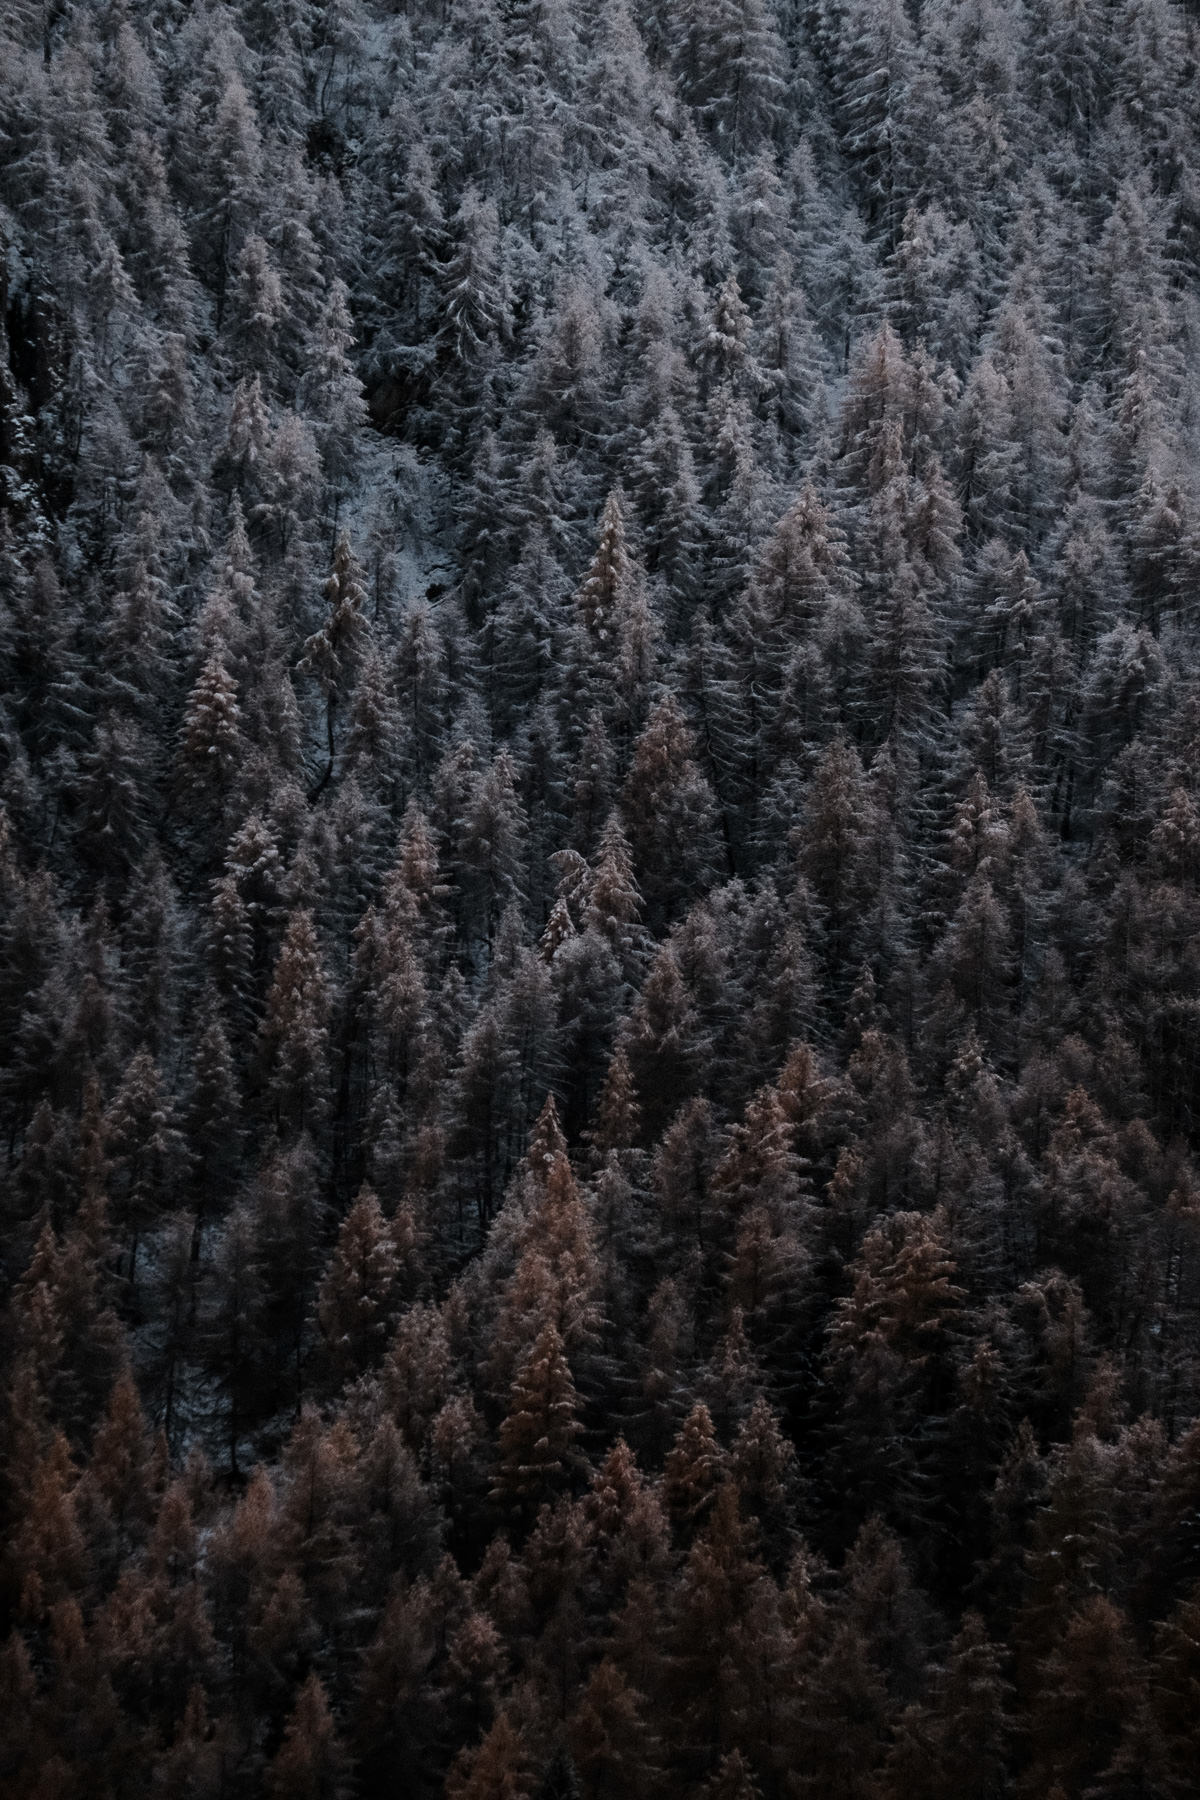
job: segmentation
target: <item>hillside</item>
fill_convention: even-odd
[[[1200,1736],[1200,43],[1195,0],[749,0],[7,0],[0,39],[0,1792],[39,1800],[1191,1800]]]

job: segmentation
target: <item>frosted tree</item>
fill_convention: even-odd
[[[319,781],[318,793],[333,775],[337,749],[336,727],[339,707],[351,690],[359,656],[369,629],[363,607],[367,597],[363,574],[346,533],[341,532],[335,545],[333,569],[324,586],[328,613],[320,629],[307,639],[299,667],[314,678],[324,698],[326,766]]]

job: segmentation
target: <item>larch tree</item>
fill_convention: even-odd
[[[314,1672],[307,1679],[300,1691],[286,1725],[283,1742],[266,1770],[267,1793],[301,1800],[339,1800],[348,1791],[346,1757],[338,1737],[326,1694],[318,1676]]]
[[[496,1497],[519,1509],[528,1509],[561,1485],[580,1455],[573,1444],[581,1429],[575,1385],[558,1330],[549,1322],[542,1327],[518,1368],[512,1387],[508,1411],[502,1423],[498,1439],[499,1459],[495,1488]]]
[[[318,1294],[318,1320],[332,1360],[339,1371],[350,1373],[370,1366],[381,1354],[390,1335],[392,1306],[401,1272],[397,1248],[374,1192],[363,1188],[343,1222],[336,1245]]]
[[[267,999],[261,1030],[266,1102],[279,1126],[297,1132],[320,1119],[328,1104],[328,1073],[327,1050],[330,995],[322,955],[310,912],[301,908],[290,918]]]
[[[387,8],[363,0],[13,1],[0,11],[0,1155],[0,1786],[27,1800],[132,1792],[651,1800],[949,1800],[1189,1800],[1195,1788],[1200,1366],[1200,721],[1195,347],[1200,238],[1194,0],[603,0],[449,0]]]

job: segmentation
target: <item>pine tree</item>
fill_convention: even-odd
[[[552,1324],[574,1369],[582,1370],[595,1348],[599,1319],[596,1295],[599,1282],[591,1220],[565,1154],[555,1154],[544,1177],[530,1195],[520,1227],[520,1254],[510,1280],[503,1287],[488,1362],[491,1383],[502,1394],[509,1391],[517,1368],[545,1325]]]
[[[1006,1750],[1010,1730],[1005,1714],[1006,1690],[999,1653],[989,1640],[979,1615],[969,1614],[955,1639],[944,1667],[938,1671],[930,1699],[910,1707],[901,1716],[886,1768],[890,1792],[918,1797],[950,1796],[958,1793],[964,1780],[983,1795],[1002,1794],[1007,1786]]]
[[[507,1413],[499,1432],[499,1464],[494,1492],[496,1497],[525,1508],[548,1495],[562,1481],[579,1456],[572,1443],[580,1430],[575,1386],[558,1330],[549,1322],[542,1327],[516,1373]]]
[[[206,115],[206,97],[194,96],[196,122],[201,124],[207,139],[202,156],[197,158],[196,174],[205,187],[197,197],[197,238],[201,256],[201,273],[216,295],[216,325],[221,326],[231,272],[255,211],[262,178],[262,144],[254,107],[238,72],[227,68],[223,89],[212,112]],[[221,81],[215,68],[211,74]]]
[[[306,641],[300,667],[314,677],[325,699],[325,728],[327,763],[316,789],[319,794],[333,775],[337,748],[335,726],[339,704],[348,696],[367,629],[363,609],[366,596],[363,573],[345,532],[341,532],[335,548],[333,570],[324,587],[329,613],[320,630]]]
[[[460,1752],[447,1778],[447,1800],[530,1800],[533,1790],[529,1772],[528,1752],[521,1735],[502,1710],[476,1750]]]
[[[646,901],[648,926],[660,929],[678,909],[684,896],[693,897],[714,871],[717,859],[715,800],[694,755],[694,740],[677,702],[672,695],[657,703],[634,745],[628,774],[622,793],[622,807],[639,887]]]
[[[1039,1694],[1031,1709],[1033,1764],[1037,1779],[1068,1783],[1080,1791],[1104,1772],[1116,1750],[1122,1723],[1139,1704],[1144,1679],[1126,1622],[1118,1608],[1098,1594],[1062,1622],[1060,1640],[1041,1665]]]
[[[202,814],[212,818],[214,833],[225,822],[225,809],[244,754],[237,685],[228,668],[226,646],[217,640],[212,646],[188,696],[178,766],[180,783]]]
[[[890,1],[882,7],[849,4],[838,20],[837,73],[844,146],[866,196],[868,220],[877,227],[888,250],[896,247],[904,210],[916,194],[917,179],[915,119],[911,112],[917,71],[913,27],[903,7]]]
[[[668,404],[661,409],[646,432],[638,454],[633,491],[638,501],[645,539],[646,572],[661,577],[670,591],[671,601],[668,620],[682,623],[699,589],[702,530],[701,495],[691,446],[675,409]]]
[[[96,1431],[81,1494],[88,1500],[97,1495],[103,1508],[105,1531],[112,1530],[123,1549],[141,1541],[154,1510],[154,1475],[150,1440],[140,1401],[130,1370],[126,1367],[118,1377],[111,1391],[106,1412]]]
[[[870,895],[870,872],[867,862],[867,838],[873,824],[873,807],[858,754],[852,745],[838,737],[822,755],[805,794],[804,814],[797,834],[800,869],[826,916],[825,954],[832,973],[844,970],[853,944],[856,923],[861,919]]]
[[[382,1352],[391,1329],[391,1313],[401,1273],[397,1250],[375,1194],[369,1189],[361,1190],[344,1222],[317,1297],[318,1320],[333,1362],[340,1372],[349,1374],[368,1368]]]
[[[636,1797],[653,1792],[656,1779],[656,1735],[644,1712],[644,1703],[612,1661],[605,1659],[596,1665],[565,1730],[584,1794],[597,1800],[624,1794]]]
[[[952,1387],[954,1318],[965,1295],[953,1280],[955,1269],[944,1240],[945,1218],[895,1212],[888,1223],[867,1233],[854,1267],[853,1291],[838,1303],[831,1333],[832,1370],[844,1390],[838,1432],[854,1467],[856,1489],[901,1520],[920,1510],[920,1495],[931,1485],[924,1469],[937,1458]]]
[[[497,210],[494,200],[482,197],[477,187],[467,186],[448,228],[452,249],[439,270],[441,335],[449,356],[448,402],[461,420],[459,449],[466,447],[470,425],[485,400],[488,379],[499,349],[511,331],[510,302],[504,275]]]
[[[674,943],[669,939],[662,944],[648,972],[640,994],[623,1027],[620,1041],[633,1069],[643,1114],[652,1135],[701,1087],[712,1044],[689,988]]]
[[[716,1439],[711,1416],[702,1402],[697,1402],[684,1421],[664,1465],[663,1494],[668,1513],[677,1525],[686,1528],[705,1515],[725,1478],[724,1458]]]
[[[330,995],[311,913],[302,908],[292,914],[279,955],[261,1027],[267,1105],[278,1126],[297,1132],[320,1119],[327,1107],[327,1044]]]
[[[277,364],[276,340],[284,309],[282,283],[271,261],[269,247],[261,236],[255,233],[247,237],[237,258],[223,322],[232,348],[234,365],[241,375],[270,369]]]
[[[16,1594],[18,1621],[42,1625],[54,1607],[83,1591],[90,1573],[88,1552],[74,1500],[77,1475],[66,1438],[58,1431],[34,1467],[19,1472],[28,1487],[15,1522],[7,1573],[9,1588]]]
[[[350,357],[354,336],[346,286],[340,278],[335,278],[316,323],[307,352],[302,390],[306,413],[313,420],[316,439],[327,480],[335,495],[335,505],[350,484],[356,434],[368,417],[361,386]]]
[[[312,1673],[301,1688],[285,1729],[283,1742],[266,1772],[266,1791],[282,1800],[295,1796],[297,1800],[339,1800],[347,1792],[345,1755],[338,1738],[325,1691],[317,1675]]]
[[[163,1091],[161,1074],[149,1054],[144,1048],[131,1059],[105,1118],[105,1141],[112,1168],[112,1188],[115,1216],[128,1255],[127,1280],[135,1287],[139,1241],[158,1223],[183,1162],[181,1137],[172,1122],[170,1101]]]
[[[381,374],[403,378],[407,364],[420,357],[431,293],[445,236],[444,212],[436,188],[436,171],[427,145],[417,130],[408,96],[400,93],[393,102],[380,134],[377,182],[381,192],[378,218],[369,235],[373,279],[368,290],[374,329],[368,344],[372,365]],[[384,295],[391,303],[385,308],[379,303]]]
[[[605,502],[596,554],[572,602],[577,621],[573,691],[569,696],[568,741],[578,735],[578,726],[595,706],[608,726],[626,742],[643,720],[648,701],[657,631],[646,593],[644,577],[627,544],[623,499],[615,489]]]
[[[722,153],[734,162],[751,153],[772,130],[782,102],[784,82],[784,54],[770,9],[754,0],[714,0],[679,24],[674,54],[684,98],[694,107]]]
[[[694,1773],[712,1767],[745,1730],[747,1739],[755,1739],[756,1761],[769,1763],[777,1746],[761,1735],[749,1689],[778,1644],[772,1605],[772,1585],[753,1553],[750,1534],[739,1512],[735,1486],[727,1481],[717,1491],[708,1518],[693,1541],[674,1593],[670,1629],[674,1658],[672,1710],[676,1724],[676,1753],[682,1770]]]

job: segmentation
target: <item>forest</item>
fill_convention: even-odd
[[[0,1794],[22,1800],[1195,1800],[1200,1760],[1200,0],[4,0],[0,42]]]

